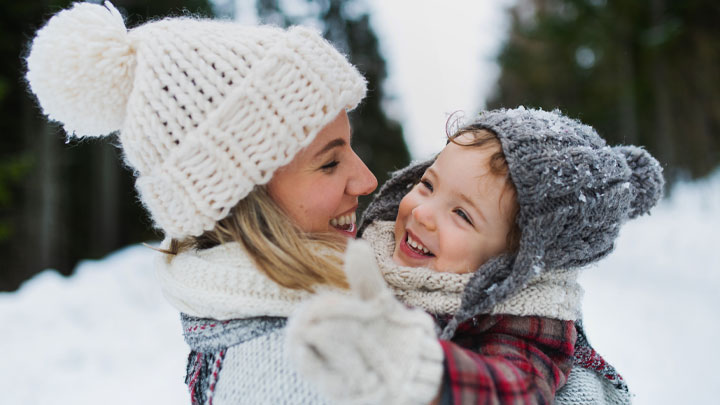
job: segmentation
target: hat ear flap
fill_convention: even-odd
[[[629,218],[633,218],[647,213],[659,200],[662,196],[665,182],[662,173],[662,169],[658,161],[642,148],[634,146],[617,146],[612,149],[624,157],[632,173],[629,182],[634,195],[631,205],[629,214]]]
[[[545,267],[543,260],[544,254],[544,246],[542,232],[525,232],[521,238],[520,247],[516,254],[503,254],[490,259],[477,270],[466,286],[462,298],[463,305],[457,312],[442,332],[441,339],[449,339],[454,333],[459,324],[478,314],[490,314],[494,307],[522,289],[534,278],[544,271]],[[538,224],[533,225],[539,228]]]

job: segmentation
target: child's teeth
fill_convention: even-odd
[[[338,224],[338,220],[335,218],[334,218],[330,220],[330,224],[333,226],[337,226]]]
[[[421,251],[426,254],[430,251],[421,244],[415,241],[408,235],[407,241],[408,245],[409,245],[416,249]]]
[[[356,223],[356,215],[354,211],[351,215],[351,223]]]

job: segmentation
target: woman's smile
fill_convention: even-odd
[[[338,216],[330,220],[330,226],[341,233],[354,238],[357,233],[356,219],[356,215],[355,211],[357,207],[354,207],[350,212]]]

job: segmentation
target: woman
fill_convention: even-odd
[[[317,290],[343,290],[347,285],[340,266],[345,237],[355,235],[357,196],[373,192],[378,182],[351,149],[350,129],[346,110],[356,107],[366,93],[366,81],[351,64],[316,32],[303,28],[245,27],[234,23],[175,17],[145,24],[128,31],[119,12],[108,2],[103,6],[80,2],[52,17],[34,38],[27,60],[27,80],[46,116],[61,123],[70,136],[99,136],[118,131],[125,161],[135,172],[138,192],[156,227],[166,235],[158,272],[164,293],[170,302],[183,313],[184,336],[191,347],[187,379],[193,403],[325,403],[318,393],[287,366],[283,353],[284,320],[295,307]]]

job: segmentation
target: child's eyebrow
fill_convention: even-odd
[[[461,191],[460,191],[456,193],[462,201],[471,206],[478,214],[480,216],[482,221],[486,223],[488,222],[483,212],[474,202],[474,201]]]
[[[475,212],[477,212],[483,222],[487,223],[487,219],[484,214],[474,202],[473,200],[460,190],[453,190],[453,194],[457,195],[464,203],[471,206]],[[430,175],[435,178],[435,182],[439,184],[440,177],[433,166],[432,166],[427,169],[426,173]]]

